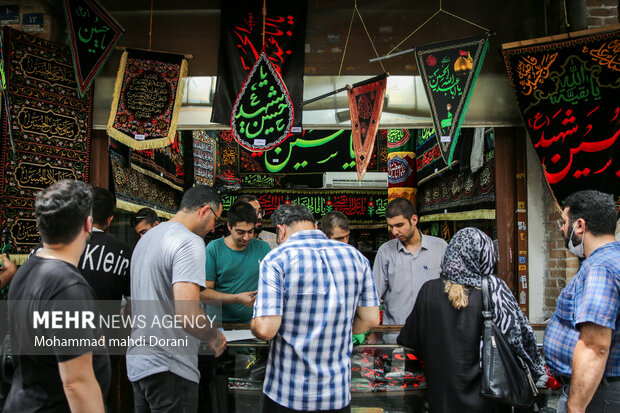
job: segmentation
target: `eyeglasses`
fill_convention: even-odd
[[[213,211],[215,210],[211,209],[210,210],[216,218],[216,221],[219,221],[220,217],[220,215],[218,215]]]

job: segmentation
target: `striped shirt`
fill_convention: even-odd
[[[620,377],[620,242],[612,242],[596,249],[583,263],[577,274],[562,291],[558,299],[556,310],[546,329],[543,346],[545,356],[549,369],[555,375],[572,376],[572,363],[574,350],[580,334],[578,329],[579,323],[590,322],[613,330],[610,350],[605,370],[605,377]]]
[[[371,307],[379,305],[372,274],[368,260],[352,246],[328,239],[319,230],[306,230],[293,233],[286,242],[270,252],[261,263],[257,296],[254,308],[254,318],[266,316],[282,316],[281,327],[271,343],[263,391],[271,399],[282,406],[292,409],[306,411],[342,409],[350,404],[352,325],[357,307]]]

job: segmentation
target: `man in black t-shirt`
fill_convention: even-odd
[[[100,336],[96,329],[85,327],[61,331],[61,339],[65,335],[78,339],[82,343],[69,349],[53,346],[51,355],[48,347],[36,350],[33,338],[34,334],[49,338],[56,332],[47,326],[39,326],[35,329],[34,312],[42,308],[54,311],[63,311],[63,301],[75,303],[71,310],[96,313],[95,304],[95,294],[78,270],[77,265],[92,230],[92,190],[86,183],[70,180],[63,180],[38,193],[35,202],[35,214],[44,247],[34,255],[15,273],[8,298],[13,352],[18,361],[11,388],[3,412],[71,412],[104,413],[104,397],[108,391],[110,374],[108,354],[96,355],[98,348],[88,344]]]
[[[128,297],[130,292],[130,262],[133,248],[128,244],[105,232],[109,228],[114,217],[113,212],[116,201],[115,196],[109,191],[100,187],[92,187],[93,195],[93,208],[92,212],[93,226],[90,238],[87,242],[86,247],[79,261],[78,268],[95,293],[97,300],[106,300],[105,306],[114,306],[106,310],[102,309],[105,313],[119,314],[122,296]],[[43,243],[39,243],[31,252],[31,256],[43,247]]]
[[[84,277],[93,288],[98,300],[115,300],[119,303],[116,314],[120,308],[120,301],[123,296],[129,296],[130,290],[130,267],[132,247],[105,232],[110,226],[113,219],[113,210],[116,203],[116,198],[110,191],[99,187],[93,187],[93,223],[92,238],[87,244],[85,250],[80,259],[78,267]]]

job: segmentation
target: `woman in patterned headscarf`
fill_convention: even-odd
[[[420,291],[413,310],[400,333],[398,343],[411,349],[424,360],[430,408],[432,412],[490,412],[511,411],[508,406],[498,404],[480,396],[481,372],[480,368],[481,340],[483,326],[481,282],[483,276],[488,276],[491,293],[494,321],[507,338],[514,352],[524,360],[535,379],[544,374],[544,361],[537,349],[534,332],[520,309],[512,293],[503,280],[492,275],[496,259],[492,240],[477,228],[464,228],[456,233],[450,242],[443,259],[441,278],[426,282]]]

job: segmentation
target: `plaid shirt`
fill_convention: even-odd
[[[605,371],[605,377],[620,377],[620,242],[612,242],[597,249],[585,260],[577,274],[562,291],[558,299],[556,310],[547,327],[544,338],[544,353],[549,368],[552,373],[557,375],[572,376],[572,363],[574,350],[579,337],[578,325],[585,322],[590,322],[613,330],[610,350]]]
[[[368,260],[352,246],[328,239],[319,230],[305,230],[292,234],[286,242],[270,252],[261,263],[257,298],[254,307],[254,318],[273,315],[282,316],[281,326],[271,344],[263,390],[266,395],[278,404],[291,409],[308,411],[342,409],[350,403],[352,335],[352,325],[357,307],[371,307],[379,305],[372,274]]]

